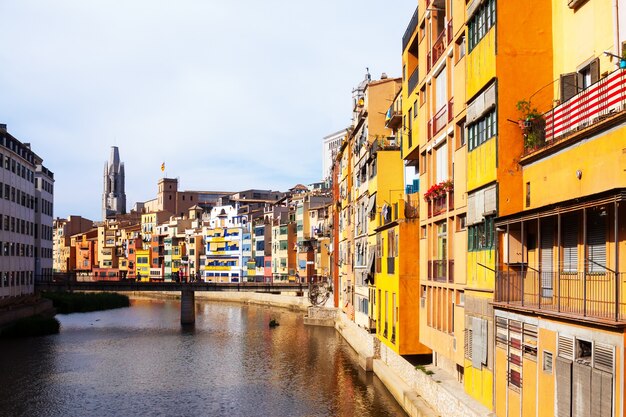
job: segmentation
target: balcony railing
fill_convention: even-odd
[[[441,214],[447,210],[454,210],[454,196],[453,191],[450,191],[445,194],[434,198],[428,202],[428,217],[432,217]]]
[[[626,110],[626,69],[618,69],[607,76],[571,98],[542,115],[545,122],[545,134],[538,146],[525,150],[529,152],[551,144],[575,132],[601,122],[605,119]]]
[[[419,67],[416,67],[410,76],[408,82],[408,94],[410,95],[417,85],[418,84],[419,76]]]
[[[447,22],[446,26],[447,42],[449,45],[452,41],[453,37],[453,26],[452,19],[451,19]]]
[[[512,307],[579,316],[594,319],[617,321],[626,321],[626,305],[625,301],[626,273],[617,274],[607,271],[603,273],[576,272],[572,273],[556,272],[538,272],[534,270],[523,271],[498,271],[496,284],[495,301]]]
[[[428,124],[428,139],[431,139],[433,137],[445,127],[449,120],[448,115],[448,110],[451,104],[449,103],[442,106],[435,114],[431,119]]]
[[[454,117],[453,104],[454,98],[451,98],[448,103],[448,109],[447,114],[448,112],[448,122],[452,122],[452,121]]]
[[[402,39],[402,50],[404,51],[408,45],[413,33],[414,33],[417,27],[419,15],[418,17],[418,11],[417,7],[406,29]]]
[[[432,260],[428,261],[428,280],[440,282],[445,282],[454,283],[454,260],[450,259],[443,259],[441,260]]]

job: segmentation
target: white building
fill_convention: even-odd
[[[51,274],[52,270],[53,176],[51,172],[41,165],[43,161],[31,149],[29,144],[21,142],[8,133],[4,124],[0,124],[0,299],[32,294],[34,290],[34,280],[42,274]]]
[[[246,267],[245,263],[251,255],[250,248],[251,244],[250,235],[250,229],[247,216],[238,214],[238,207],[228,205],[215,207],[210,211],[208,226],[203,226],[203,232],[205,245],[204,268],[202,275],[206,282],[242,282]]]
[[[332,172],[333,161],[337,154],[343,140],[347,133],[347,129],[344,129],[329,135],[323,138],[322,163],[323,166],[322,179],[325,180],[331,176]]]

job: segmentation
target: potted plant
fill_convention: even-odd
[[[538,111],[536,107],[532,107],[530,100],[519,100],[516,105],[517,110],[521,113],[521,118],[518,122],[518,124],[522,130],[524,137],[524,147],[527,149],[535,149],[544,145],[545,143],[545,120],[542,114]]]

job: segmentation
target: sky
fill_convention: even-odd
[[[285,191],[298,183],[310,183],[322,180],[322,137],[351,125],[351,91],[363,79],[367,67],[375,80],[384,72],[393,78],[401,75],[401,38],[418,2],[414,0],[320,0],[312,1],[284,0],[172,0],[0,0],[3,32],[0,40],[0,120],[19,141],[28,142],[55,176],[55,217],[78,215],[100,221],[102,212],[103,170],[112,146],[118,146],[126,172],[127,210],[136,202],[155,198],[163,161],[167,178],[178,178],[180,190],[216,190],[235,191],[255,188]]]

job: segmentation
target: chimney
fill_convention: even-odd
[[[386,73],[384,71],[381,75],[380,79],[383,80],[387,79],[388,77]]]
[[[5,124],[0,124],[0,130],[6,131],[7,129],[7,125]]]

